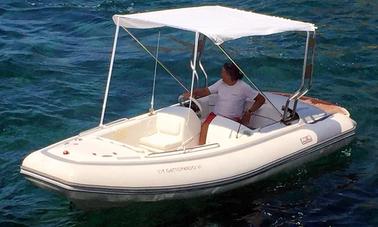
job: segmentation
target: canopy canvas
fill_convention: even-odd
[[[287,19],[279,17],[271,16],[220,6],[202,6],[200,7],[195,7],[175,9],[124,15],[114,15],[113,20],[117,25],[117,20],[120,26],[127,28],[132,28],[143,29],[163,27],[165,26],[204,34],[217,45],[219,45],[226,41],[248,36],[256,36],[267,35],[290,31],[315,31],[316,28],[314,24]]]

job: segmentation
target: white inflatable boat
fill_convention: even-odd
[[[116,25],[116,33],[101,118],[99,126],[75,136],[32,153],[23,160],[20,173],[37,185],[63,194],[76,203],[92,203],[100,205],[104,203],[121,203],[129,201],[156,201],[166,199],[185,198],[221,192],[255,182],[287,167],[291,167],[340,148],[349,143],[355,132],[356,123],[351,119],[347,110],[327,102],[304,96],[311,87],[316,27],[312,24],[217,6],[204,6],[125,15],[115,15],[113,19]],[[244,72],[246,79],[265,97],[266,102],[255,114],[247,126],[218,115],[209,126],[206,144],[198,145],[201,123],[214,106],[215,94],[196,100],[192,98],[188,101],[170,106],[128,119],[121,119],[107,124],[103,123],[119,30],[121,27],[128,33],[143,47],[142,43],[129,31],[130,28],[139,29],[157,28],[165,26],[195,32],[193,57],[191,61],[192,71],[192,87],[187,91],[193,91],[193,85],[200,72],[207,78],[206,72],[201,62],[204,50],[204,41],[209,40],[225,54],[231,62],[236,63],[221,46],[223,42],[247,36],[266,35],[284,32],[303,32],[307,33],[301,87],[292,94],[263,92],[257,88]],[[171,75],[175,76],[149,50],[145,48],[148,54]]]

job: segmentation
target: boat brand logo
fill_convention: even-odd
[[[160,174],[164,174],[175,173],[183,171],[191,171],[200,169],[202,167],[199,165],[194,165],[192,166],[177,167],[171,168],[160,169],[156,171]]]
[[[300,139],[301,142],[303,146],[304,145],[313,141],[312,137],[309,135],[306,136],[301,138]]]

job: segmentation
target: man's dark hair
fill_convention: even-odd
[[[243,75],[235,64],[231,63],[225,63],[223,66],[224,69],[228,72],[231,77],[232,80],[235,81],[236,81],[243,78]]]

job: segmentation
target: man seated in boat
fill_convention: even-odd
[[[260,108],[265,103],[265,98],[243,81],[242,82],[243,75],[235,64],[231,63],[225,63],[221,70],[221,79],[215,83],[208,87],[194,89],[193,94],[193,98],[199,98],[213,94],[218,94],[215,104],[214,111],[209,114],[201,127],[199,142],[200,145],[206,143],[207,132],[209,125],[214,118],[218,115],[240,122],[242,124],[247,125],[250,121],[252,114]],[[254,100],[253,106],[243,113],[246,101],[250,101]],[[187,99],[190,97],[190,92],[186,92],[182,95]]]

